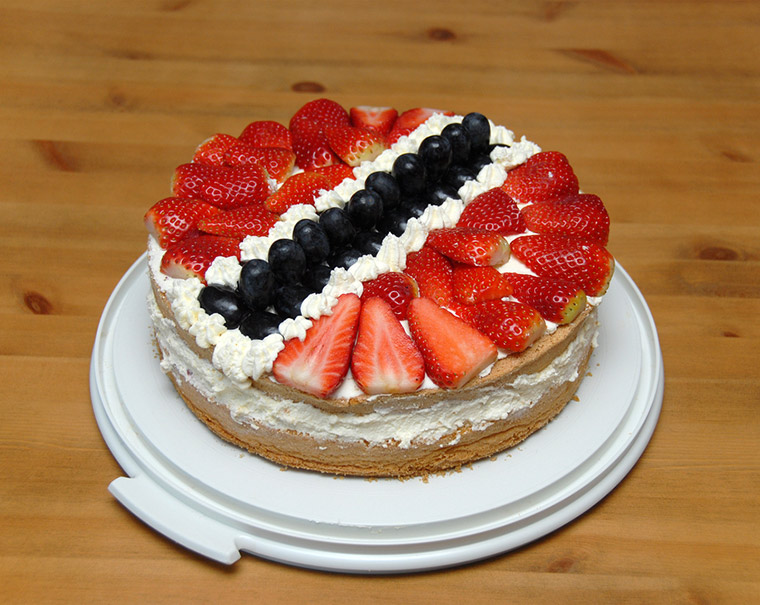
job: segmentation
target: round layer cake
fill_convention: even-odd
[[[599,197],[579,192],[577,178],[564,155],[545,151],[475,112],[464,116],[436,110],[355,107],[348,111],[332,101],[320,98],[300,108],[287,127],[271,121],[252,122],[236,137],[220,133],[199,146],[191,162],[176,168],[171,196],[156,203],[146,215],[151,293],[148,302],[162,367],[190,409],[220,437],[281,465],[344,475],[408,477],[442,471],[494,455],[522,441],[561,412],[585,376],[597,333],[597,311],[615,266],[606,248],[610,220]]]

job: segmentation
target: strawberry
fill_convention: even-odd
[[[323,398],[334,392],[344,379],[349,369],[351,353],[357,331],[361,303],[359,297],[351,292],[340,296],[330,315],[324,315],[314,321],[311,327],[307,330],[304,340],[293,338],[287,341],[272,365],[272,373],[279,382],[315,396]]]
[[[379,133],[382,137],[386,137],[390,131],[398,115],[397,110],[391,107],[358,106],[350,108],[349,113],[352,126],[358,128],[369,128]]]
[[[493,231],[503,235],[509,235],[522,233],[526,231],[526,226],[518,207],[512,198],[499,187],[487,191],[475,197],[464,209],[457,224],[458,227],[469,227]]]
[[[583,310],[586,304],[586,296],[584,291],[571,283],[550,277],[540,277],[528,274],[504,273],[505,277],[512,286],[514,298],[536,309],[545,320],[560,324],[569,324]]]
[[[248,124],[238,138],[242,142],[254,147],[274,147],[292,150],[292,139],[290,131],[284,126],[276,121],[256,121]]]
[[[340,126],[350,126],[350,119],[348,113],[337,103],[328,99],[318,99],[307,103],[296,112],[291,119],[289,125],[293,140],[293,149],[296,155],[296,162],[300,168],[307,170],[320,166],[325,166],[338,163],[339,159],[330,148],[324,132],[327,127]]]
[[[177,167],[173,176],[171,188],[174,196],[182,198],[200,198],[202,186],[206,180],[212,177],[224,175],[227,171],[227,167],[206,164],[194,163],[187,163]]]
[[[373,297],[378,297],[385,301],[399,320],[406,320],[409,302],[419,295],[419,288],[415,280],[406,273],[396,272],[388,272],[380,275],[376,278],[363,283],[363,292],[361,297],[363,301]]]
[[[363,128],[356,128],[348,126],[333,126],[325,129],[325,133],[328,144],[332,150],[344,163],[354,167],[365,161],[372,161],[387,148],[380,134],[371,129]]]
[[[355,179],[353,168],[345,164],[340,163],[327,166],[319,167],[312,169],[311,171],[324,176],[328,179],[328,185],[327,189],[333,189],[342,183],[346,179]]]
[[[527,205],[521,211],[528,229],[536,233],[546,233],[576,237],[593,241],[602,246],[606,246],[609,234],[610,218],[602,201],[598,196],[591,194],[575,194],[559,199]]]
[[[387,143],[389,146],[393,144],[400,138],[408,135],[433,115],[439,113],[449,116],[454,116],[453,112],[429,108],[414,108],[401,113],[397,118],[387,136]]]
[[[498,233],[467,227],[455,227],[434,230],[429,233],[426,244],[450,259],[465,264],[477,266],[499,265],[508,260],[510,253],[510,248],[507,240]]]
[[[425,364],[422,356],[387,302],[378,297],[372,297],[363,301],[360,314],[358,332],[351,360],[351,373],[359,386],[366,394],[397,393],[415,392],[423,382],[425,375]]]
[[[161,262],[161,271],[170,277],[181,279],[196,277],[204,283],[206,271],[216,257],[236,257],[239,261],[240,255],[239,240],[215,235],[197,235],[199,236],[183,239],[166,249]]]
[[[501,187],[507,193],[514,199],[521,203],[535,203],[563,197],[578,193],[578,180],[566,157],[561,153],[552,151],[536,153],[524,163],[510,171]]]
[[[295,164],[295,154],[290,149],[273,147],[254,147],[248,144],[239,142],[227,150],[225,154],[225,164],[229,166],[238,166],[256,163],[262,166],[270,177],[279,182],[284,181],[291,173]]]
[[[197,147],[193,157],[193,162],[197,163],[215,165],[223,165],[226,151],[239,142],[236,138],[227,134],[217,134],[202,143]]]
[[[165,249],[185,237],[190,233],[196,230],[199,221],[219,212],[219,209],[201,200],[170,197],[161,200],[152,206],[145,214],[144,221],[147,229],[157,240],[160,246]]]
[[[512,243],[512,250],[515,256],[537,275],[551,277],[567,281],[583,289],[588,296],[600,296],[606,292],[614,270],[614,258],[606,249],[592,242],[555,235],[529,235],[516,238]]]
[[[412,337],[424,360],[426,372],[433,382],[441,388],[452,389],[461,387],[495,361],[498,353],[497,348],[491,340],[429,298],[414,298],[409,305],[409,326]]]
[[[321,190],[328,189],[329,187],[327,178],[319,174],[312,172],[303,172],[292,175],[288,178],[279,189],[266,200],[264,204],[269,211],[279,214],[283,213],[289,208],[294,205],[301,204],[314,204],[314,200]]]
[[[468,304],[462,303],[456,300],[453,300],[447,304],[446,308],[468,324],[477,329],[475,322],[477,314],[477,306],[474,304]]]
[[[214,215],[202,220],[198,224],[199,230],[206,233],[241,239],[247,236],[265,236],[279,219],[277,215],[268,211],[260,203],[224,211],[217,211]]]
[[[270,191],[266,172],[258,163],[229,168],[223,172],[206,179],[200,188],[200,197],[213,205],[225,210],[264,201],[269,195]]]
[[[453,271],[450,261],[429,246],[424,246],[419,251],[408,253],[405,273],[414,279],[418,285],[420,296],[430,298],[440,305],[446,306],[453,297],[452,277]]]
[[[307,122],[317,124],[322,127],[329,126],[350,126],[350,119],[349,115],[341,105],[334,101],[325,98],[321,98],[308,102],[299,109],[292,117],[289,124],[291,132],[297,131],[300,128]]]
[[[546,327],[545,322],[537,310],[521,302],[502,300],[490,300],[478,304],[475,320],[475,324],[479,331],[484,334],[501,347],[515,353],[523,351],[544,334]]]
[[[490,266],[472,266],[459,264],[454,267],[452,284],[454,299],[462,304],[474,304],[486,300],[503,298],[510,295],[512,291],[510,283],[498,270]]]

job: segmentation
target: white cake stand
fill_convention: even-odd
[[[287,470],[218,439],[187,408],[159,367],[152,340],[146,302],[150,287],[144,254],[124,275],[106,305],[95,340],[90,379],[94,413],[106,443],[127,476],[114,479],[108,490],[132,513],[166,537],[215,561],[232,564],[245,552],[276,561],[317,569],[357,573],[396,573],[435,569],[466,563],[505,552],[536,540],[578,517],[611,491],[637,462],[654,430],[662,403],[664,373],[655,326],[645,301],[631,279],[619,264],[600,311],[599,345],[591,360],[589,373],[578,392],[579,401],[572,401],[556,420],[514,449],[455,473],[405,481],[340,478],[305,471]]]

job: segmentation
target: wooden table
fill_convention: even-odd
[[[0,371],[3,381],[0,402],[0,603],[206,602],[305,603],[407,602],[525,603],[747,603],[760,601],[760,327],[760,123],[760,4],[753,2],[508,2],[270,3],[258,2],[5,0],[0,7]],[[301,570],[247,556],[229,569],[189,553],[142,524],[108,495],[107,484],[123,473],[102,440],[93,416],[88,386],[90,355],[99,316],[118,279],[145,248],[144,211],[167,193],[170,174],[204,138],[216,132],[236,133],[253,118],[285,121],[305,100],[326,95],[341,103],[477,110],[571,159],[584,189],[603,196],[614,222],[610,249],[643,291],[658,325],[666,372],[665,402],[656,432],[641,460],[618,488],[585,515],[542,540],[505,555],[457,569],[398,577],[355,577]]]

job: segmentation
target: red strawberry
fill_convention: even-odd
[[[290,131],[283,125],[273,121],[256,121],[247,125],[239,137],[240,141],[254,147],[272,147],[283,148],[292,150],[292,139]]]
[[[606,249],[593,242],[553,235],[529,235],[516,238],[512,243],[512,250],[515,256],[537,275],[565,280],[583,289],[588,296],[601,296],[607,289],[614,270],[614,258]]]
[[[419,288],[415,280],[407,274],[398,272],[387,272],[370,281],[364,282],[363,287],[362,300],[364,301],[372,297],[378,297],[388,303],[396,317],[400,320],[406,319],[409,302],[419,295]]]
[[[340,296],[330,315],[324,315],[313,321],[303,341],[298,338],[288,340],[273,364],[272,373],[279,382],[315,396],[324,398],[334,392],[344,379],[349,369],[351,353],[356,335],[361,304],[358,296],[349,293]]]
[[[474,198],[464,209],[457,224],[458,227],[469,227],[493,231],[503,235],[509,235],[522,233],[526,231],[526,226],[518,207],[512,198],[500,188],[497,187],[483,193]]]
[[[528,274],[506,273],[504,275],[512,286],[514,298],[536,309],[545,320],[560,324],[569,324],[583,310],[586,304],[586,296],[584,291],[571,283],[550,277],[539,277]]]
[[[226,151],[225,158],[225,164],[229,166],[238,166],[256,163],[264,167],[270,177],[279,182],[284,181],[291,173],[295,164],[295,153],[288,149],[273,147],[254,147],[244,143],[238,143]]]
[[[207,233],[242,239],[247,236],[265,236],[279,219],[278,215],[270,212],[260,204],[255,204],[226,211],[219,211],[214,215],[199,222],[198,227],[200,231]]]
[[[350,125],[350,119],[349,115],[343,107],[335,101],[324,98],[309,101],[301,107],[292,117],[289,124],[291,131],[296,130],[306,122],[310,122],[318,124],[321,126],[346,126]]]
[[[200,197],[221,209],[227,210],[264,201],[269,195],[270,191],[266,172],[259,164],[251,164],[227,169],[222,173],[212,176],[204,181],[200,189]]]
[[[475,322],[475,319],[477,315],[477,306],[474,304],[468,304],[462,303],[456,300],[452,300],[446,307],[451,312],[471,326],[477,329]]]
[[[333,165],[315,168],[311,171],[324,176],[328,179],[328,185],[327,189],[333,189],[342,183],[345,179],[349,178],[353,180],[355,176],[353,172],[353,168],[345,164],[339,163],[341,164],[331,164]]]
[[[397,109],[390,107],[357,106],[350,109],[349,113],[350,115],[351,125],[357,128],[369,128],[374,130],[379,133],[382,137],[386,137],[390,131],[398,115]]]
[[[484,266],[476,267],[458,264],[453,269],[453,292],[455,300],[464,304],[473,304],[487,300],[503,298],[510,295],[512,291],[510,284],[500,272],[491,266]]]
[[[192,162],[219,166],[223,164],[226,151],[239,142],[236,138],[227,134],[217,134],[202,143],[197,147]]]
[[[286,180],[280,188],[265,201],[264,205],[270,211],[278,214],[282,214],[289,208],[294,205],[301,204],[313,204],[314,200],[321,190],[329,188],[327,178],[319,174],[312,172],[301,172],[293,175]]]
[[[426,244],[450,259],[465,264],[477,266],[499,265],[508,260],[510,253],[510,247],[506,240],[498,233],[467,227],[456,227],[452,228],[434,230],[429,233]]]
[[[324,130],[329,145],[332,150],[342,161],[350,166],[357,166],[364,161],[372,161],[386,149],[385,144],[379,134],[372,129],[360,128],[355,128],[349,126],[329,127]]]
[[[609,234],[610,218],[602,201],[598,196],[591,194],[576,194],[560,199],[537,203],[526,206],[521,211],[528,229],[537,233],[547,233],[581,238],[593,241],[602,246],[607,244]]]
[[[407,261],[405,273],[413,278],[418,285],[420,296],[430,298],[440,305],[445,306],[453,299],[452,275],[453,271],[450,261],[442,255],[428,246],[424,246],[418,251],[409,253],[406,260]]]
[[[408,135],[433,115],[439,113],[449,116],[454,116],[453,112],[429,108],[415,108],[406,111],[400,114],[394,124],[387,136],[387,143],[389,146],[396,142],[400,137]]]
[[[239,240],[215,235],[201,235],[184,239],[171,246],[165,251],[161,264],[161,271],[170,277],[181,279],[196,277],[204,281],[206,271],[216,257],[235,257],[240,259]]]
[[[414,298],[409,305],[409,325],[412,337],[423,357],[427,374],[435,384],[442,388],[452,389],[461,387],[496,360],[498,350],[491,340],[445,309],[429,298]]]
[[[477,328],[499,346],[511,352],[521,352],[543,335],[547,326],[538,311],[521,302],[501,300],[490,300],[478,304],[475,322]]]
[[[199,221],[219,212],[219,209],[201,200],[170,197],[161,200],[152,206],[145,214],[144,221],[147,229],[157,240],[160,246],[164,249],[182,239],[190,233],[196,230]]]
[[[551,151],[538,153],[529,158],[526,162],[510,171],[501,188],[519,203],[534,203],[559,198],[578,193],[578,180],[566,157],[562,153]]]
[[[393,393],[403,393],[416,391],[424,380],[425,368],[423,357],[418,350],[387,302],[377,297],[372,297],[363,301],[360,315],[357,339],[351,360],[352,375],[361,389],[368,394]]]
[[[331,151],[324,132],[327,127],[340,126],[350,126],[350,118],[344,108],[334,101],[327,99],[318,99],[307,103],[296,112],[291,119],[289,125],[293,140],[293,149],[296,154],[296,162],[302,169],[307,170],[320,166],[326,166],[339,162],[338,157]]]
[[[206,180],[214,176],[219,176],[224,175],[227,171],[227,167],[195,163],[188,163],[177,167],[173,176],[172,183],[172,191],[174,196],[182,198],[200,198],[202,186]]]

